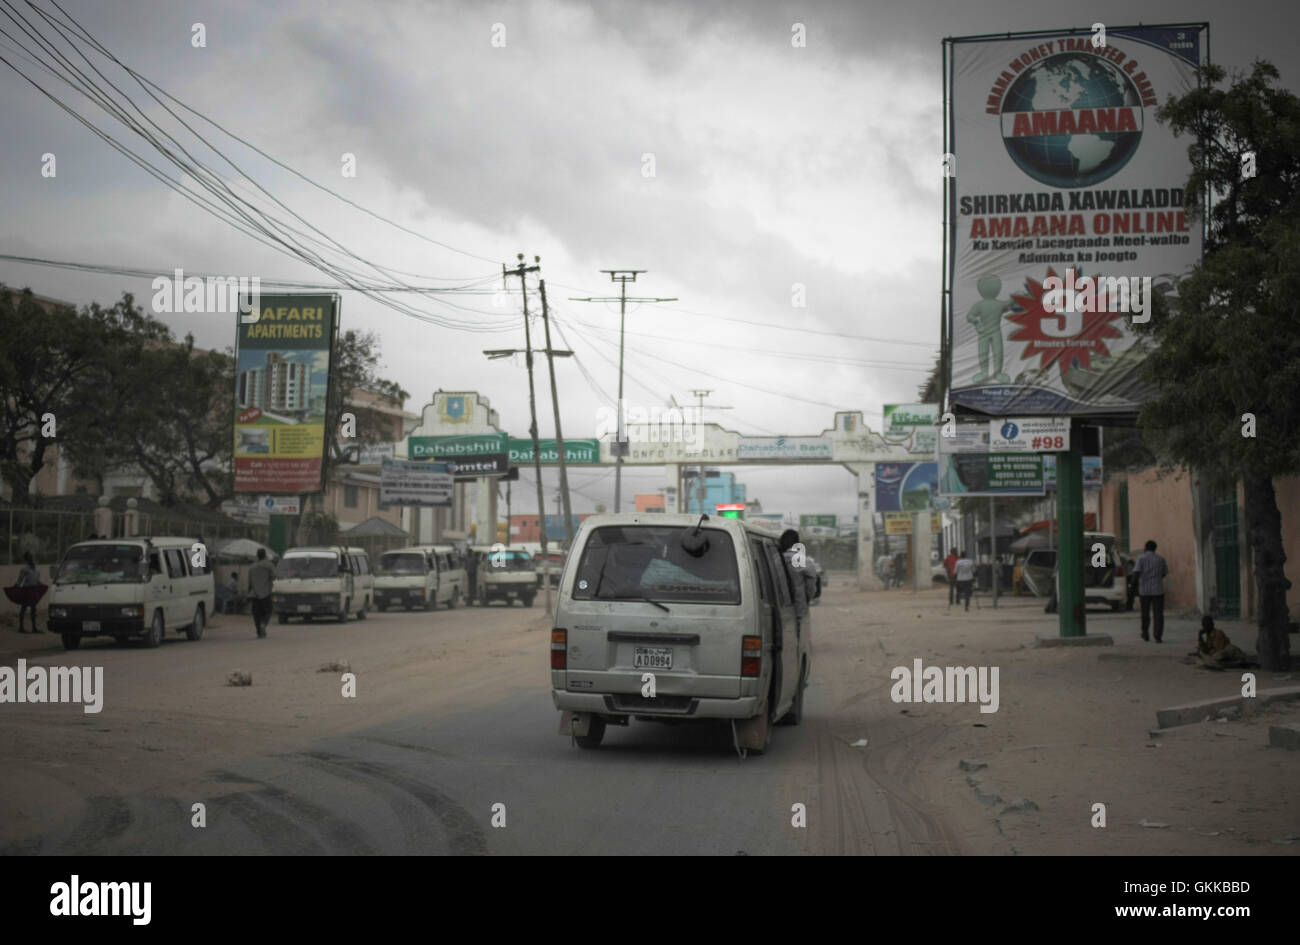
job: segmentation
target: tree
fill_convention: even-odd
[[[920,403],[939,403],[943,392],[942,388],[944,367],[942,355],[938,355],[926,378],[918,387],[918,397]]]
[[[133,465],[150,478],[162,505],[172,506],[191,493],[202,495],[212,509],[230,494],[230,467],[233,444],[233,419],[229,398],[234,385],[233,358],[227,353],[195,351],[191,335],[178,345],[167,326],[142,311],[128,294],[113,309],[118,329],[105,342],[99,358],[86,375],[84,384],[94,392],[78,413],[66,445],[79,474],[101,478],[107,471]]]
[[[396,383],[379,377],[377,371],[380,365],[378,336],[372,332],[359,333],[349,330],[341,335],[337,344],[330,373],[328,401],[325,428],[330,460],[336,462],[344,459],[344,449],[340,444],[341,416],[346,411],[356,416],[356,440],[348,445],[373,445],[391,441],[391,418],[366,406],[347,403],[355,390],[368,390],[397,407],[401,406],[409,394]]]
[[[1259,596],[1257,651],[1262,666],[1275,671],[1289,668],[1286,558],[1273,478],[1300,473],[1300,233],[1300,98],[1273,86],[1279,74],[1273,65],[1259,60],[1248,75],[1234,74],[1224,89],[1225,71],[1217,66],[1201,67],[1201,87],[1169,100],[1156,114],[1178,135],[1190,134],[1193,171],[1186,186],[1193,218],[1208,220],[1204,259],[1177,286],[1177,298],[1156,299],[1151,320],[1144,328],[1158,343],[1144,367],[1158,394],[1144,406],[1139,418],[1148,439],[1166,466],[1181,464],[1201,469],[1222,483],[1243,483],[1246,522]]]
[[[155,338],[162,325],[140,317],[129,294],[107,310],[94,303],[79,313],[71,306],[41,303],[28,289],[17,293],[0,285],[0,335],[6,343],[0,362],[0,470],[11,487],[14,504],[28,503],[30,481],[44,466],[48,449],[58,443],[76,463],[79,445],[94,426],[94,418],[102,415],[103,381],[108,371],[108,355],[133,335]]]

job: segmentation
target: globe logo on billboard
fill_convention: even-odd
[[[1122,169],[1136,152],[1142,136],[1143,112],[1139,90],[1125,73],[1110,61],[1074,51],[1048,56],[1031,65],[1012,83],[1003,99],[1001,119],[1003,140],[1010,156],[1025,173],[1042,184],[1060,188],[1076,188],[1097,185]]]
[[[1018,425],[1011,421],[1007,421],[1002,426],[1000,431],[1001,437],[1005,440],[1013,440],[1018,436],[1019,430]]]

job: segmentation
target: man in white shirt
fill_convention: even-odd
[[[972,592],[975,573],[975,566],[973,561],[967,557],[963,549],[959,554],[958,559],[953,568],[954,576],[957,588],[957,601],[962,601],[964,595],[965,605],[965,610],[968,611]]]

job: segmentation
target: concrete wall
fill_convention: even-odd
[[[1166,583],[1167,607],[1173,612],[1196,610],[1205,612],[1216,591],[1211,509],[1208,489],[1203,489],[1203,520],[1198,527],[1193,496],[1197,486],[1185,473],[1158,479],[1154,471],[1128,474],[1130,545],[1139,550],[1147,539],[1154,539],[1170,567],[1170,578]],[[1287,575],[1293,585],[1287,596],[1293,620],[1300,617],[1300,476],[1275,480],[1276,499],[1282,518],[1282,540],[1288,556]],[[1242,619],[1251,619],[1257,614],[1258,596],[1251,567],[1251,555],[1245,523],[1243,489],[1237,487],[1241,570]],[[1106,482],[1101,494],[1101,513],[1105,531],[1119,532],[1119,482],[1123,474]],[[1197,592],[1196,545],[1199,539],[1202,547],[1201,594]]]
[[[1159,480],[1153,469],[1141,473],[1129,474],[1129,508],[1130,542],[1134,549],[1140,549],[1147,540],[1156,540],[1159,552],[1167,561],[1170,573],[1166,581],[1166,608],[1169,613],[1197,610],[1196,558],[1191,484],[1186,474],[1175,474]],[[1118,513],[1115,518],[1118,531]]]

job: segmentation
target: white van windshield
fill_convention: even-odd
[[[736,552],[730,534],[718,529],[703,529],[709,544],[699,558],[689,554],[682,548],[681,539],[691,528],[635,525],[631,526],[606,526],[595,529],[584,546],[573,590],[574,599],[621,600],[647,599],[658,602],[740,604],[740,587]]]
[[[429,570],[427,560],[421,553],[388,553],[381,556],[377,570],[379,575],[423,575]]]
[[[321,578],[336,577],[339,573],[339,563],[336,557],[323,555],[315,556],[286,556],[280,560],[275,572],[276,578]]]
[[[129,544],[112,545],[80,545],[71,547],[60,565],[55,580],[55,584],[80,583],[133,583],[144,581],[142,548]]]

